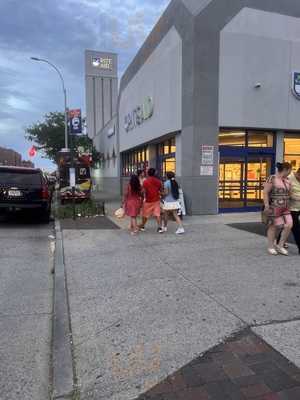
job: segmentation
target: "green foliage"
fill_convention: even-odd
[[[43,122],[38,122],[25,129],[25,135],[26,139],[34,143],[34,145],[38,151],[42,151],[44,157],[56,162],[57,153],[65,146],[65,132],[64,113],[60,112],[51,112],[46,114]],[[93,146],[93,142],[87,135],[83,136],[73,137],[74,143],[74,148],[83,147],[85,151],[90,151],[93,155],[93,160],[97,161],[98,155]]]
[[[77,218],[94,217],[92,216],[103,215],[103,204],[97,203],[93,200],[89,199],[75,205],[75,213]],[[72,200],[68,200],[70,201],[66,204],[63,205],[56,203],[53,211],[54,218],[63,219],[73,218],[73,209]]]

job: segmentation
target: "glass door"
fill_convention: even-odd
[[[219,170],[219,207],[223,209],[238,208],[245,207],[245,160],[240,157],[222,157],[220,161]]]
[[[222,156],[221,154],[219,169],[219,208],[223,210],[250,210],[261,206],[263,199],[263,190],[265,181],[272,171],[273,161],[273,157],[269,155],[265,155],[265,156],[257,154],[253,155],[249,154],[238,156]]]
[[[260,207],[262,203],[263,199],[263,194],[264,184],[268,176],[271,175],[272,167],[272,157],[268,156],[248,156],[247,169],[246,194],[247,192],[246,201],[247,199],[246,207]]]

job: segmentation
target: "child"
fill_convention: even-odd
[[[125,214],[131,218],[130,229],[132,235],[136,235],[139,230],[137,224],[137,216],[139,215],[142,205],[143,200],[142,191],[139,179],[137,175],[132,175],[125,194],[124,199],[124,204]]]

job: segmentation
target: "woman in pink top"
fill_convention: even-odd
[[[288,255],[288,251],[284,247],[284,245],[287,240],[293,226],[293,222],[289,207],[291,185],[288,177],[291,171],[291,165],[286,162],[282,163],[277,163],[277,173],[269,177],[265,183],[264,192],[264,200],[265,212],[268,218],[268,229],[267,233],[268,239],[268,250],[269,254],[274,255],[280,254],[284,255]],[[279,243],[275,246],[276,238],[276,233],[277,229],[282,229]]]
[[[131,218],[130,230],[132,235],[136,235],[139,230],[137,226],[137,216],[139,215],[142,205],[143,200],[142,191],[139,179],[137,175],[132,175],[129,184],[128,184],[124,198],[124,204],[125,214]]]

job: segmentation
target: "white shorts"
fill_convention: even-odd
[[[164,202],[162,206],[163,210],[166,211],[176,211],[181,208],[181,206],[179,202],[177,201],[173,202]]]

